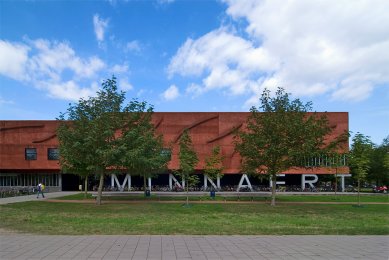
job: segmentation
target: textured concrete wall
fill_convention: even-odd
[[[225,173],[238,173],[240,169],[240,157],[238,153],[234,152],[233,137],[233,131],[238,128],[242,129],[249,113],[231,112],[206,112],[202,113],[194,112],[183,113],[183,112],[161,112],[153,114],[153,122],[157,129],[157,132],[163,134],[166,147],[172,147],[172,160],[169,164],[170,169],[178,168],[178,140],[185,129],[189,129],[195,149],[200,159],[200,162],[197,167],[200,171],[204,165],[204,158],[208,156],[214,146],[219,145],[225,158],[224,162]],[[56,136],[57,121],[0,121],[0,171],[59,171],[59,166],[58,161],[49,161],[47,158],[47,149],[58,147],[58,142]],[[327,137],[328,140],[333,140],[337,136],[348,130],[348,113],[342,112],[337,113],[327,113],[330,124],[333,129],[332,135]],[[286,173],[296,174],[307,173],[329,173],[329,169],[314,169],[312,170],[292,169]],[[25,148],[37,148],[38,155],[37,160],[29,161],[25,160]],[[339,169],[339,173],[344,173],[348,172],[348,168]],[[343,149],[348,150],[348,143],[345,143]]]

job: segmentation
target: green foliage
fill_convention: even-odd
[[[194,149],[192,141],[190,136],[188,130],[185,130],[181,137],[179,141],[179,168],[177,171],[183,180],[185,180],[186,186],[185,184],[186,191],[188,194],[189,187],[198,184],[198,176],[193,174],[195,172],[195,168],[199,160],[197,155]],[[188,205],[188,195],[186,204]]]
[[[186,129],[179,140],[179,166],[180,166],[179,170],[180,174],[184,177],[186,177],[193,173],[195,171],[195,167],[197,164],[199,160],[195,151],[193,145],[191,138],[188,131]]]
[[[358,184],[358,205],[360,205],[360,185],[361,181],[365,180],[367,173],[370,168],[371,156],[373,149],[373,144],[368,136],[366,136],[360,133],[357,133],[352,140],[353,144],[352,143],[351,150],[349,156],[349,163],[351,170],[353,178],[357,180]]]
[[[125,92],[119,92],[116,85],[116,77],[102,82],[102,89],[97,92],[97,96],[79,100],[77,104],[70,104],[66,113],[62,113],[59,118],[61,121],[58,131],[61,169],[66,172],[70,172],[82,175],[97,174],[100,178],[98,197],[96,201],[100,205],[104,175],[108,170],[120,172],[124,170],[139,172],[144,175],[153,173],[164,168],[168,161],[166,156],[161,155],[162,145],[162,136],[156,136],[151,120],[153,108],[146,103],[133,100],[124,106]]]
[[[276,92],[274,97],[272,97],[270,91],[265,89],[260,99],[261,103],[259,109],[253,106],[250,110],[251,114],[248,118],[245,130],[238,132],[235,141],[236,149],[242,157],[242,172],[257,176],[262,176],[266,173],[274,182],[277,174],[292,167],[302,167],[302,158],[307,156],[310,157],[323,153],[323,147],[325,147],[325,136],[331,132],[326,115],[319,116],[315,113],[306,113],[312,110],[312,102],[304,104],[298,99],[290,100],[289,95],[281,87]],[[275,186],[274,184],[273,195],[273,203],[275,196]]]
[[[61,169],[65,172],[72,172],[87,177],[87,175],[96,174],[100,177],[99,190],[99,194],[101,195],[105,170],[114,165],[114,153],[117,136],[114,134],[122,122],[121,117],[122,107],[125,97],[125,92],[118,92],[116,84],[116,77],[111,78],[102,83],[102,89],[97,92],[97,96],[86,99],[80,99],[76,104],[70,104],[66,113],[61,113],[59,119],[61,121],[57,133],[59,142],[60,160]],[[97,203],[101,204],[101,196],[98,196]]]
[[[371,153],[370,163],[370,167],[368,171],[367,178],[369,181],[373,182],[377,185],[384,185],[384,184],[388,185],[389,183],[389,135],[388,137],[384,139],[381,145],[377,147],[374,147],[372,152]]]
[[[224,170],[223,163],[224,156],[221,154],[221,150],[220,146],[214,146],[212,150],[211,155],[205,159],[205,164],[204,171],[205,173],[208,177],[209,178],[214,181],[218,178],[217,177],[221,178],[223,176],[222,174],[223,168]]]
[[[352,144],[351,149],[349,156],[349,164],[354,178],[358,180],[364,180],[370,167],[371,156],[373,149],[373,144],[368,136],[366,136],[360,133],[357,133],[352,140]]]
[[[163,153],[163,139],[162,135],[157,135],[151,120],[153,109],[152,107],[148,107],[146,102],[139,102],[135,100],[130,103],[130,107],[126,110],[129,112],[125,114],[125,124],[121,130],[121,134],[115,150],[115,155],[117,163],[120,168],[125,168],[130,173],[136,172],[145,177],[151,177],[167,168],[167,162],[171,159]]]

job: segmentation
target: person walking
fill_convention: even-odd
[[[38,191],[37,196],[37,198],[39,198],[39,194],[41,194],[44,199],[45,197],[43,192],[44,188],[44,185],[41,183],[39,183],[37,187]]]

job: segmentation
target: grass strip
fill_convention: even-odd
[[[75,203],[53,203],[41,201],[0,205],[0,228],[28,233],[40,234],[84,235],[107,234],[147,234],[170,235],[174,234],[197,235],[290,235],[389,235],[389,205],[369,205],[360,208],[349,205],[315,205],[311,204],[297,205],[288,205],[282,204],[272,207],[266,204],[194,204],[190,207],[182,207],[183,203],[165,204],[156,203],[151,201],[132,204],[105,204],[98,206],[93,204]]]

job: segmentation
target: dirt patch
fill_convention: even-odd
[[[25,235],[29,235],[28,233],[24,233],[19,231],[3,228],[0,227],[0,235],[21,235],[21,234]]]
[[[149,203],[153,203],[174,204],[185,203],[185,201],[178,201],[171,200],[167,201],[161,200],[162,201],[156,200],[151,200],[147,201],[143,200],[102,200],[102,204],[132,204]],[[230,201],[189,201],[190,204],[271,204],[267,201]],[[287,202],[277,201],[276,204],[296,204],[294,205],[301,204],[326,204],[337,205],[335,204],[342,205],[353,205],[357,202]],[[46,202],[77,203],[90,204],[94,204],[97,202],[94,200],[87,199],[85,200],[65,200],[47,199]],[[389,202],[363,202],[360,204],[370,205],[368,204],[375,205],[389,205]]]

